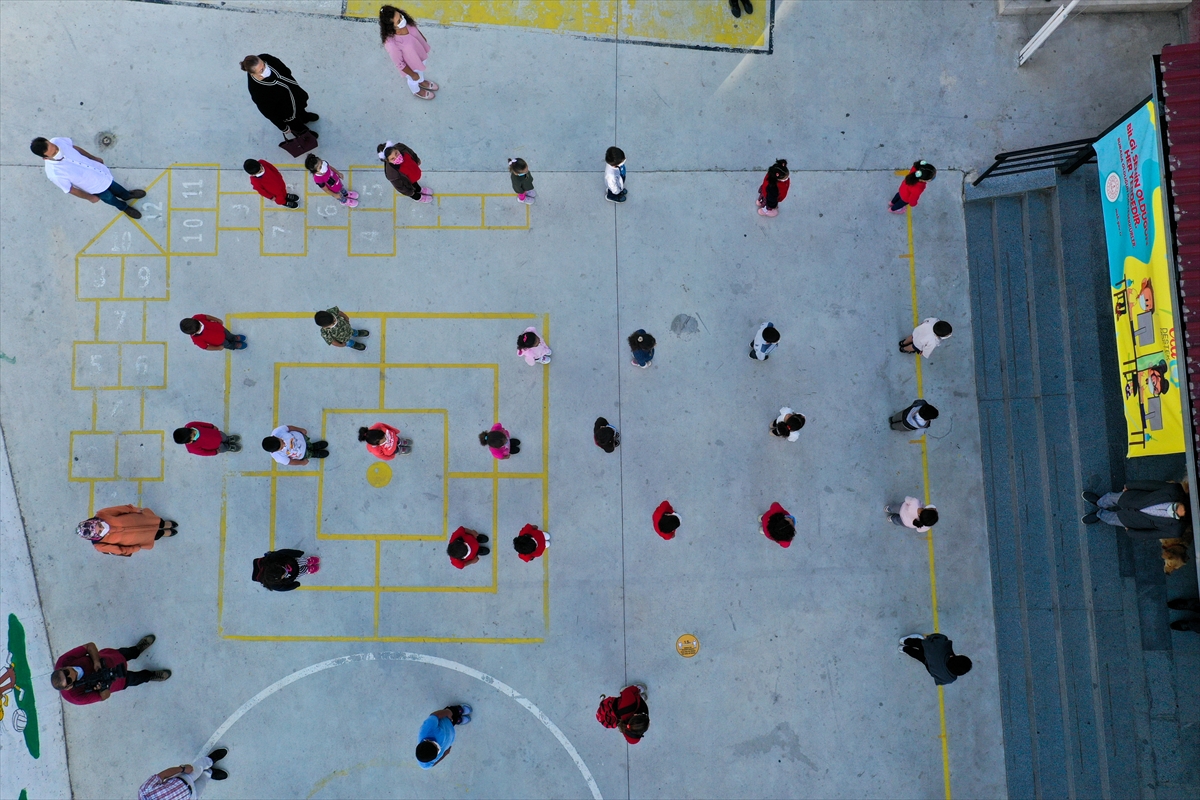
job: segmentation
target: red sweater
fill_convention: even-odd
[[[911,186],[905,179],[899,187],[898,193],[901,199],[910,206],[914,206],[918,205],[919,198],[926,187],[926,182],[918,181]],[[915,170],[910,170],[910,176]]]
[[[470,564],[475,562],[478,558],[479,543],[475,536],[464,527],[461,526],[451,534],[450,543],[457,539],[461,539],[468,545],[468,551],[466,559],[457,559],[450,556],[450,561],[456,568],[461,569]]]
[[[637,686],[629,686],[623,689],[617,701],[616,710],[619,722],[625,722],[637,713],[643,713],[648,714],[648,707]],[[623,736],[629,744],[639,744],[642,737],[633,737],[622,731]]]
[[[519,532],[518,536],[528,535],[534,539],[537,544],[535,551],[529,554],[518,553],[519,558],[526,562],[530,562],[539,557],[546,551],[546,543],[545,534],[539,529],[531,524],[526,524]]]
[[[790,175],[788,179],[776,182],[776,186],[778,191],[778,197],[776,202],[782,202],[786,197],[790,187]],[[767,198],[767,193],[769,185],[769,177],[765,177],[760,187],[759,195],[765,202]]]
[[[212,346],[224,344],[227,331],[221,322],[205,314],[198,314],[191,317],[201,323],[203,327],[200,333],[191,337],[194,344],[203,349]]]
[[[775,514],[782,514],[792,516],[777,502],[773,502],[769,509],[762,517],[761,521],[763,533],[769,540],[778,544],[782,547],[790,547],[791,541],[778,541],[772,538],[768,531],[768,522]]]
[[[251,176],[250,180],[253,187],[259,194],[268,199],[272,200],[279,205],[286,205],[287,191],[286,184],[281,174],[276,167],[265,161],[259,160],[260,165],[264,168],[264,174],[260,176]]]
[[[218,454],[218,449],[224,438],[222,432],[215,426],[210,423],[198,421],[188,422],[185,427],[197,429],[200,436],[195,440],[186,444],[187,451],[192,454],[202,456],[214,456]]]
[[[675,512],[669,501],[664,500],[654,511],[652,517],[653,526],[656,533],[665,540],[673,539],[676,535],[675,531],[665,532],[660,528],[660,521],[665,514],[674,514]]]
[[[95,672],[91,658],[87,655],[86,646],[79,646],[61,655],[55,663],[56,670],[68,667],[79,667],[83,669],[85,677]],[[77,705],[84,705],[99,702],[103,699],[99,691],[83,691],[73,688],[59,692],[67,702]],[[98,652],[102,669],[128,663],[125,658],[116,649],[100,649]],[[114,680],[108,689],[113,693],[126,689],[126,678]]]

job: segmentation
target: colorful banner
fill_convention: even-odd
[[[1185,452],[1185,443],[1174,317],[1174,296],[1166,255],[1170,230],[1165,213],[1159,162],[1159,136],[1155,104],[1150,102],[1094,144],[1097,157],[1109,262],[1110,285],[1125,413],[1128,430],[1128,457]]]

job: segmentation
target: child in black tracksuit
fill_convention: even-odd
[[[266,552],[263,557],[254,559],[252,579],[271,591],[291,591],[301,585],[297,579],[302,574],[314,574],[319,571],[320,558],[316,556],[305,556],[303,551],[291,549]]]

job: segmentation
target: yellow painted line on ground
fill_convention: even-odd
[[[227,528],[227,511],[228,501],[227,486],[228,482],[227,476],[222,475],[221,507],[219,529],[218,587],[217,600],[218,635],[223,635],[223,603],[224,569]]]
[[[449,477],[453,479],[530,479],[539,480],[545,477],[542,473],[489,472],[450,472]]]
[[[906,210],[906,219],[908,252],[898,257],[909,260],[913,328],[920,324],[916,270],[916,262],[911,205]],[[937,686],[941,746],[943,765],[944,789],[946,800],[952,800],[949,752],[943,686]],[[925,534],[928,550],[928,555],[933,631],[940,632],[938,610],[935,552],[933,537],[933,527]],[[929,474],[927,437],[923,435],[917,441],[920,445],[925,504],[929,505],[931,492]],[[923,396],[921,355],[914,355],[918,398]]]

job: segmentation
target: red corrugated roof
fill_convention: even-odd
[[[1160,59],[1161,78],[1160,95],[1163,107],[1167,175],[1171,191],[1172,212],[1175,220],[1175,254],[1180,293],[1180,309],[1183,329],[1180,341],[1191,403],[1194,443],[1200,451],[1200,304],[1200,43],[1164,46]]]

